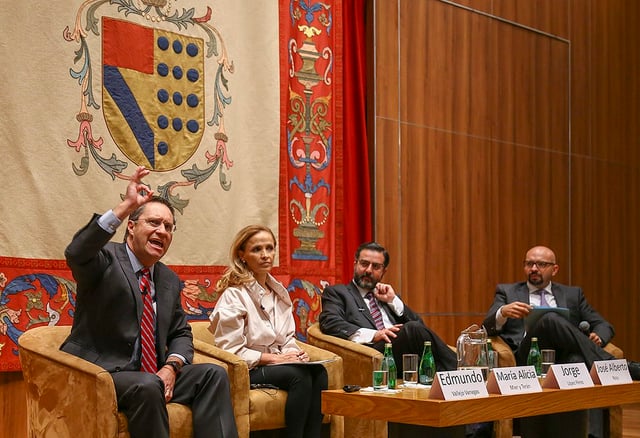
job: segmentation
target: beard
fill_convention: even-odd
[[[376,280],[369,275],[368,274],[364,274],[358,275],[357,273],[354,277],[354,279],[355,283],[360,287],[366,290],[373,290],[378,282],[378,280]]]
[[[528,279],[528,280],[532,285],[537,286],[541,285],[543,282],[544,281],[542,275],[538,274],[529,274]]]

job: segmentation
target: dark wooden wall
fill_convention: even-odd
[[[640,18],[640,3],[633,0],[470,0],[453,2],[441,0],[371,0],[373,50],[370,112],[371,142],[374,173],[375,235],[390,251],[392,259],[387,278],[416,311],[451,344],[468,324],[481,322],[492,301],[496,283],[523,281],[522,260],[527,249],[540,243],[555,250],[560,266],[556,281],[581,286],[591,304],[616,326],[615,341],[629,358],[640,359],[638,312],[640,308],[640,232],[640,157],[639,34],[635,27]]]

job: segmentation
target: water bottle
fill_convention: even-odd
[[[424,341],[424,347],[421,359],[419,366],[419,383],[425,385],[431,385],[433,381],[435,375],[436,369],[430,341]]]
[[[387,371],[388,377],[388,389],[396,389],[397,383],[397,369],[394,358],[392,350],[392,343],[386,343],[385,345],[382,363],[381,370]]]
[[[541,376],[542,360],[540,350],[538,344],[538,337],[531,337],[531,346],[528,355],[527,361],[527,365],[533,365],[535,369],[537,376]]]

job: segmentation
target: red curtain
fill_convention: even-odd
[[[359,244],[372,239],[371,203],[370,198],[371,193],[366,122],[366,28],[366,0],[350,0],[343,2],[343,89],[344,107],[343,111],[344,143],[343,161],[344,217],[343,242],[343,278],[346,283],[351,280],[353,273],[353,255]]]

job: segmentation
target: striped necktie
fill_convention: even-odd
[[[364,297],[369,301],[370,305],[370,311],[373,318],[376,326],[379,331],[385,328],[384,325],[381,310],[377,304],[376,300],[371,291],[369,291]]]
[[[143,268],[141,272],[139,283],[143,301],[143,310],[141,326],[141,371],[156,373],[157,369],[157,358],[155,344],[155,314],[152,301],[150,281],[150,272],[148,268]]]
[[[541,289],[537,291],[539,293],[540,297],[540,306],[545,307],[549,307],[549,305],[546,300],[545,295],[545,290],[543,289]]]

